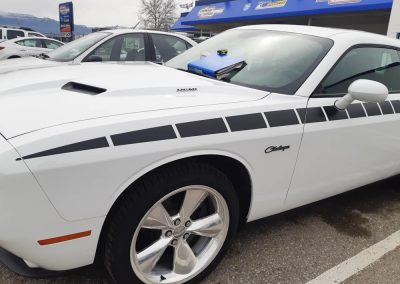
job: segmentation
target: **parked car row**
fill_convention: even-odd
[[[329,197],[400,173],[400,41],[364,32],[306,26],[260,25],[235,28],[215,36],[197,45],[183,36],[147,31],[107,31],[95,33],[35,58],[9,60],[0,64],[0,260],[23,275],[40,276],[88,265],[101,259],[113,283],[197,283],[215,268],[229,248],[240,225]]]
[[[85,62],[102,62],[111,61],[118,62],[141,61],[150,61],[159,63],[167,61],[197,44],[196,42],[184,36],[175,34],[143,30],[136,30],[123,29],[119,30],[112,30],[93,33],[62,46],[60,42],[48,39],[15,39],[0,44],[0,59],[24,57],[30,55],[37,55],[39,56],[26,58],[11,62],[4,62],[0,64],[0,73],[9,72],[18,69],[33,68],[51,66],[62,64],[75,64]],[[58,45],[58,48],[49,52],[49,48],[52,49]]]

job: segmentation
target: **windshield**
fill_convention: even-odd
[[[329,39],[306,35],[286,32],[259,30],[253,30],[237,29],[222,33],[190,49],[184,53],[172,59],[166,63],[167,66],[188,71],[188,64],[199,59],[203,56],[209,56],[216,55],[218,51],[223,50],[227,51],[227,56],[243,59],[246,64],[242,69],[234,71],[222,80],[235,84],[258,89],[286,94],[294,94],[316,67],[332,46],[334,42]]]
[[[110,35],[110,33],[101,32],[97,32],[88,35],[76,40],[69,43],[55,50],[48,53],[47,54],[51,60],[62,62],[72,61],[73,60],[101,40]]]

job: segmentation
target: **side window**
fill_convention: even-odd
[[[34,48],[40,48],[42,47],[41,42],[40,40],[32,39],[25,39],[27,40],[22,40],[15,42],[18,44],[22,46]]]
[[[169,60],[183,52],[187,49],[186,42],[181,39],[177,37],[167,35],[157,34],[151,34],[152,38],[156,55],[156,62],[165,62]]]
[[[59,43],[55,41],[49,40],[42,40],[45,42],[46,46],[46,48],[51,49],[55,49],[61,46],[62,44]]]
[[[104,43],[99,46],[93,51],[90,54],[85,60],[86,61],[91,61],[93,60],[88,58],[92,58],[97,57],[102,59],[100,60],[94,60],[97,61],[111,61],[113,57],[113,53],[115,53],[115,50],[117,45],[118,37],[114,37],[114,38]]]
[[[388,88],[390,92],[400,92],[400,59],[398,51],[393,49],[376,47],[360,47],[351,50],[341,58],[337,65],[331,71],[321,84],[318,92],[324,94],[343,94],[347,93],[348,88],[353,81],[360,79],[365,79],[377,81],[383,84]]]
[[[7,37],[9,40],[12,39],[19,37],[24,37],[25,35],[23,31],[15,30],[7,30]]]
[[[132,34],[124,35],[123,38],[119,57],[120,61],[145,61],[145,52],[144,39],[144,35],[142,34],[136,33],[138,34]]]
[[[17,41],[14,43],[21,46],[25,46],[25,44],[24,40],[19,40],[21,41]]]

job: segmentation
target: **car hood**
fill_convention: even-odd
[[[0,75],[3,74],[9,73],[14,71],[31,69],[36,68],[42,68],[61,65],[62,63],[54,61],[39,59],[41,58],[31,57],[25,57],[23,58],[13,59],[1,61],[0,66]]]
[[[23,70],[0,75],[0,133],[8,139],[29,132],[66,123],[122,114],[217,104],[232,103],[255,100],[265,97],[268,93],[243,87],[237,86],[151,63],[114,64],[110,63],[87,63],[80,65],[65,65],[57,67]]]

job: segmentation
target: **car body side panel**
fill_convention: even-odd
[[[400,126],[400,113],[395,113],[390,103],[386,106],[394,112],[375,116],[369,116],[365,110],[365,105],[358,101],[353,102],[343,114],[343,119],[335,120],[327,118],[327,110],[332,107],[337,98],[310,98],[308,108],[309,114],[323,106],[326,121],[305,124],[303,139],[296,168],[286,204],[284,209],[289,209],[329,197],[400,173],[400,148],[398,131]],[[399,104],[400,94],[390,94],[387,101],[395,101]],[[374,103],[377,110],[381,111],[378,104]],[[359,109],[362,116],[358,117]]]
[[[216,119],[225,125],[227,117],[248,114],[260,114],[271,111],[293,109],[294,106],[305,107],[306,99],[299,97],[272,94],[266,98],[251,102],[151,112],[92,120],[50,128],[30,133],[10,140],[22,156],[26,156],[25,161],[57,210],[66,220],[78,220],[106,215],[114,201],[125,188],[142,174],[165,161],[170,161],[195,155],[202,151],[206,153],[214,153],[241,158],[247,165],[251,165],[249,170],[252,180],[253,201],[248,220],[252,220],[279,212],[283,204],[294,168],[303,129],[303,124],[288,125],[241,131],[231,131],[227,127],[226,132],[187,137],[181,137],[176,131],[180,123]],[[33,154],[82,141],[106,137],[110,147],[101,147],[83,151],[46,155],[40,157],[28,158]],[[135,132],[132,144],[114,146],[111,139],[112,135],[148,129],[152,133]],[[172,125],[176,138],[163,140],[163,132],[156,127]],[[195,135],[210,131],[210,126],[196,124],[191,128]],[[277,151],[265,154],[266,147],[282,145],[291,147],[283,151]],[[145,142],[141,140],[146,135],[155,136],[157,141]],[[114,143],[121,143],[116,140],[114,135]]]
[[[19,257],[31,262],[38,266],[52,270],[65,270],[87,265],[93,262],[102,225],[105,217],[95,218],[74,222],[68,222],[59,215],[46,196],[32,174],[23,161],[15,162],[18,154],[7,141],[0,137],[0,247]],[[90,236],[61,244],[46,246],[39,245],[38,241],[44,239],[81,232],[91,230]]]
[[[345,110],[348,119],[331,120],[323,109],[326,121],[306,124],[301,148],[293,179],[285,206],[286,210],[319,200],[362,186],[400,173],[400,159],[398,140],[399,114],[387,114],[370,117],[366,114],[359,118],[351,117],[349,110]],[[367,44],[384,45],[400,48],[399,42],[389,38],[368,33],[358,33],[356,38],[351,32],[342,32],[333,36],[335,43],[331,50],[321,63],[297,92],[298,96],[310,97],[308,108],[329,107],[333,106],[338,97],[324,98],[314,98],[312,95],[322,80],[346,51],[354,46]],[[400,100],[400,94],[390,94],[387,100]]]

